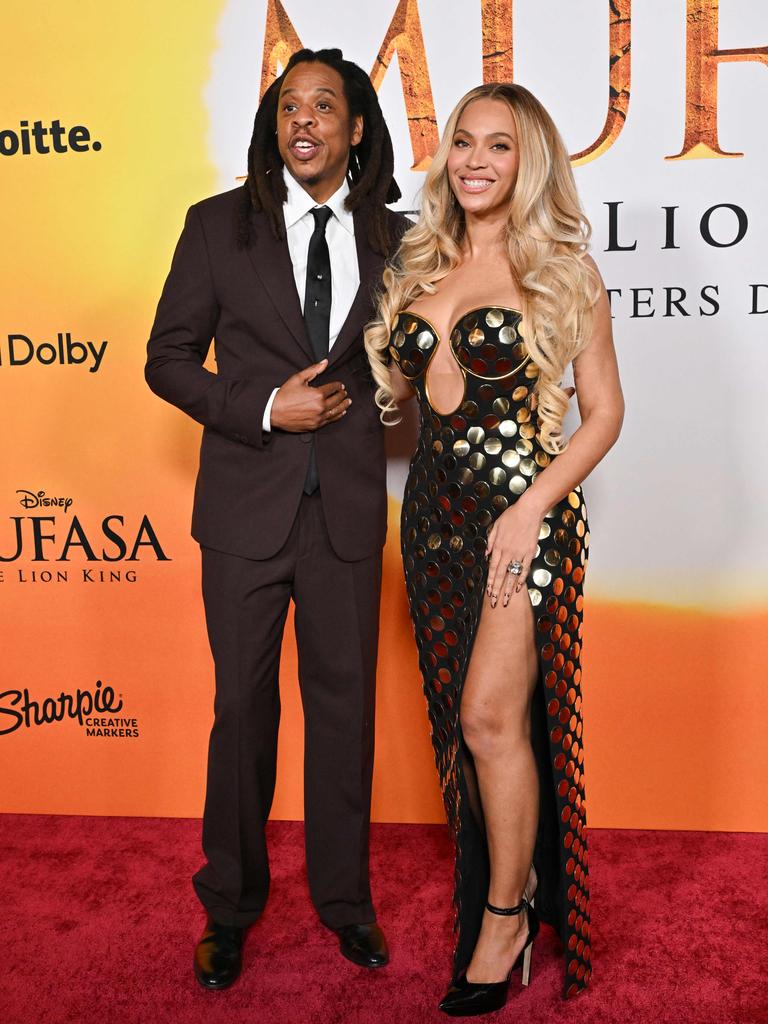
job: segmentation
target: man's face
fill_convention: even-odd
[[[363,121],[359,115],[351,119],[341,76],[336,70],[320,62],[301,62],[287,74],[281,87],[277,113],[277,135],[279,152],[289,172],[318,203],[325,202],[342,184],[347,171],[350,148],[362,139]]]

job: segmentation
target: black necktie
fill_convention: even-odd
[[[332,294],[330,256],[325,234],[326,227],[332,212],[326,205],[310,210],[316,224],[309,243],[304,304],[304,319],[316,360],[320,361],[329,355],[329,331]],[[304,493],[311,494],[318,488],[319,482],[315,451],[315,439],[313,435],[310,453],[310,460],[304,484]]]
[[[333,212],[326,205],[310,210],[316,224],[309,243],[304,306],[304,318],[316,358],[319,362],[329,354],[329,330],[332,292],[331,287],[331,270],[329,250],[325,235],[326,226]]]

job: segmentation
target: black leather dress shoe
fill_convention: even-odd
[[[386,965],[389,961],[389,953],[386,939],[382,930],[376,922],[367,924],[352,924],[334,930],[340,939],[340,950],[343,956],[357,965],[369,968],[374,968]]]
[[[225,988],[232,984],[240,974],[242,958],[242,948],[246,928],[219,924],[208,917],[205,929],[195,950],[194,963],[195,976],[201,985],[210,990],[217,990]]]

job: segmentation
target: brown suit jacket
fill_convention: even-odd
[[[145,376],[151,390],[204,425],[192,520],[192,536],[206,547],[252,559],[265,559],[278,552],[287,538],[301,498],[310,452],[311,433],[262,432],[262,415],[272,390],[315,360],[302,315],[287,243],[276,240],[264,214],[252,213],[255,239],[247,250],[236,245],[236,221],[242,187],[199,202],[189,209],[157,310],[149,341]],[[347,318],[331,350],[328,368],[315,382],[343,381],[352,401],[348,414],[316,432],[316,454],[323,508],[332,546],[339,557],[352,561],[372,556],[384,543],[386,528],[385,460],[383,430],[373,396],[373,384],[363,346],[362,329],[374,314],[373,293],[380,280],[385,260],[368,245],[365,211],[354,213],[360,285]],[[393,252],[408,221],[401,215],[389,212]],[[213,337],[217,374],[203,368]]]

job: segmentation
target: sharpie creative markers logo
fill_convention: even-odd
[[[72,694],[62,690],[58,695],[36,699],[32,698],[28,689],[11,689],[0,692],[0,736],[13,734],[20,729],[30,729],[60,723],[66,720],[74,721],[85,730],[87,737],[137,738],[139,734],[138,719],[119,715],[123,708],[122,694],[117,694],[112,686],[105,685],[99,679],[92,690],[79,688]]]

